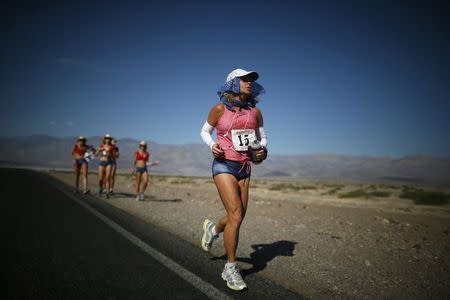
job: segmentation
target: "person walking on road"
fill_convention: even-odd
[[[113,152],[114,148],[111,143],[112,138],[110,134],[106,134],[103,139],[103,143],[99,147],[96,154],[98,156],[100,156],[100,159],[98,167],[98,179],[99,189],[98,196],[101,197],[103,193],[103,188],[105,185],[106,194],[106,198],[110,198],[110,191],[109,193],[110,185],[110,180],[112,165],[113,156]]]
[[[139,145],[139,149],[135,153],[135,155],[132,166],[132,173],[136,175],[136,200],[140,201],[144,201],[144,194],[148,184],[148,175],[147,164],[149,160],[150,155],[147,151],[147,144],[145,141],[141,141]]]
[[[111,144],[113,147],[112,161],[110,179],[110,186],[109,191],[110,195],[113,195],[113,191],[114,189],[116,176],[117,164],[117,158],[118,160],[120,155],[119,151],[119,147],[117,145],[117,140],[116,138],[112,138]]]
[[[210,147],[214,159],[212,165],[212,175],[217,189],[224,206],[226,213],[216,224],[206,218],[203,223],[203,232],[201,243],[203,250],[209,251],[215,239],[223,232],[224,244],[228,260],[221,275],[222,279],[226,281],[229,288],[235,290],[245,290],[247,286],[242,277],[236,261],[236,252],[238,245],[240,227],[245,216],[248,204],[251,169],[251,163],[261,163],[267,156],[267,139],[263,127],[263,117],[260,109],[255,106],[258,101],[257,96],[264,92],[263,87],[256,82],[259,76],[257,72],[236,69],[227,76],[226,83],[218,92],[221,101],[211,109],[207,120],[202,127],[201,136],[204,142]],[[215,128],[217,132],[217,141],[214,141],[211,134]]]
[[[79,136],[76,143],[73,148],[72,153],[72,157],[74,160],[75,184],[76,192],[79,192],[79,184],[80,172],[82,177],[83,183],[83,194],[89,193],[88,184],[88,163],[85,159],[85,155],[88,150],[92,148],[92,147],[86,144],[87,140],[84,136]]]

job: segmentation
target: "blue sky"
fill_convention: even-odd
[[[385,1],[368,4],[363,1],[176,1],[113,3],[55,1],[52,5],[30,3],[2,5],[1,68],[0,136],[43,134],[62,136],[113,134],[118,137],[131,137],[169,144],[200,143],[199,130],[212,106],[218,101],[216,91],[230,71],[237,67],[257,70],[260,74],[260,82],[267,91],[259,105],[263,113],[271,152],[284,154],[331,153],[398,157],[411,154],[450,155],[450,31],[448,21],[448,7],[442,3],[413,5],[411,1]]]

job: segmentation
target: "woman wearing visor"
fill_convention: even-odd
[[[119,148],[117,145],[117,140],[116,138],[112,138],[111,145],[112,143],[113,149],[112,162],[110,178],[110,186],[109,191],[110,195],[113,195],[113,191],[114,189],[116,176],[117,166],[117,158],[118,160],[120,155]]]
[[[100,156],[98,167],[98,179],[99,189],[98,196],[101,197],[103,193],[103,186],[106,190],[106,198],[110,198],[110,191],[109,193],[110,185],[110,178],[112,166],[114,148],[111,143],[112,139],[111,135],[106,134],[103,139],[102,145],[100,145],[96,154],[98,156]]]
[[[141,141],[139,145],[139,149],[135,152],[135,156],[133,162],[132,169],[132,173],[136,175],[136,200],[140,201],[144,201],[144,194],[148,184],[148,175],[147,164],[149,160],[150,155],[147,151],[147,144],[145,141]],[[140,187],[142,182],[142,188]]]
[[[83,194],[89,193],[88,184],[88,163],[85,159],[85,155],[88,150],[92,148],[92,147],[86,144],[87,140],[84,136],[79,136],[76,143],[73,148],[72,152],[72,156],[74,160],[75,184],[76,192],[79,192],[79,182],[80,174],[81,172],[83,183]]]
[[[239,239],[239,230],[246,213],[249,196],[249,187],[251,171],[251,162],[260,163],[267,157],[267,139],[263,127],[263,119],[261,111],[255,106],[258,101],[257,96],[265,92],[263,87],[256,82],[259,76],[257,72],[236,69],[227,76],[226,83],[218,92],[220,102],[213,107],[201,131],[201,136],[203,140],[210,148],[214,157],[212,168],[212,175],[220,197],[223,203],[226,213],[216,224],[206,218],[203,224],[203,233],[201,243],[203,250],[209,251],[214,240],[223,232],[224,244],[228,260],[221,275],[226,282],[228,287],[234,290],[243,290],[247,288],[236,262],[236,251]],[[211,135],[215,128],[217,132],[217,141],[214,141]]]

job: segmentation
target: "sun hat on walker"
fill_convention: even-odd
[[[103,143],[105,143],[105,140],[109,139],[111,141],[112,140],[112,136],[109,134],[105,134],[103,138]]]
[[[82,140],[86,141],[86,138],[83,136],[79,136],[77,140],[78,141],[82,141]]]
[[[145,141],[141,141],[139,144],[139,146],[147,146],[147,143]]]

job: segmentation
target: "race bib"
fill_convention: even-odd
[[[256,136],[255,131],[254,129],[239,129],[235,130],[231,130],[233,146],[236,151],[247,151],[248,149],[249,144],[255,140],[256,140]]]
[[[91,150],[89,150],[85,153],[84,158],[87,162],[88,162],[94,159],[95,159],[95,153]]]

